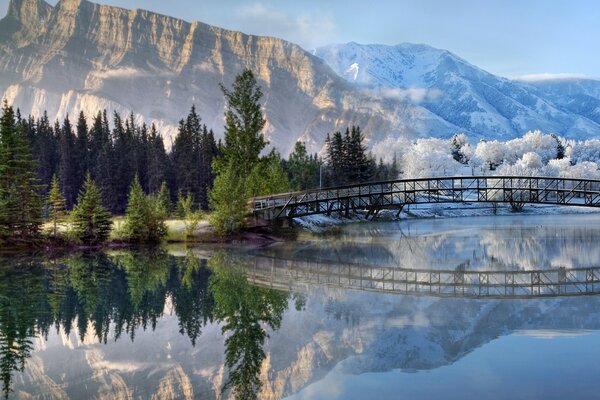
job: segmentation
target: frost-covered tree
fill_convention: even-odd
[[[495,140],[491,141],[481,141],[476,147],[474,155],[474,165],[478,166],[480,165],[485,167],[490,170],[493,170],[503,163],[507,153],[507,146],[505,143]]]
[[[403,176],[407,178],[431,177],[453,175],[461,168],[461,164],[453,159],[447,140],[433,139],[420,139],[416,141],[411,150],[404,155],[403,162]]]

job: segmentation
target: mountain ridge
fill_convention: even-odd
[[[372,57],[383,72],[371,74],[385,83],[378,85],[357,85],[318,51],[313,54],[290,42],[272,37],[249,35],[196,21],[190,22],[148,11],[101,5],[85,0],[60,0],[54,7],[42,0],[11,0],[7,14],[0,22],[0,96],[21,109],[22,113],[39,116],[46,109],[51,120],[77,115],[82,110],[89,118],[102,109],[123,114],[136,113],[138,122],[155,123],[169,146],[182,116],[194,105],[207,125],[222,137],[224,100],[218,84],[230,85],[236,75],[246,68],[253,69],[263,90],[263,108],[267,121],[264,136],[285,155],[291,151],[296,140],[304,140],[312,153],[321,150],[327,133],[354,124],[360,125],[370,148],[384,141],[432,136],[448,137],[457,132],[466,132],[473,138],[511,138],[536,128],[570,137],[587,138],[600,134],[600,108],[596,109],[596,97],[581,97],[578,102],[553,99],[552,90],[496,77],[445,50],[432,48],[424,44],[410,45],[412,50],[396,60]],[[366,70],[362,64],[355,72],[357,77]],[[406,68],[412,64],[426,69]]]
[[[166,134],[167,144],[176,132],[179,120],[194,103],[205,121],[219,136],[223,132],[224,100],[218,84],[231,85],[235,76],[245,68],[253,69],[265,94],[263,101],[267,122],[265,133],[273,145],[286,155],[299,137],[307,142],[311,151],[318,151],[323,145],[326,133],[353,124],[359,124],[369,139],[374,139],[383,132],[406,136],[427,135],[435,132],[453,130],[452,126],[423,109],[409,104],[399,104],[373,97],[356,89],[335,74],[324,61],[292,43],[275,38],[249,35],[216,27],[199,22],[189,22],[143,10],[131,10],[97,4],[83,0],[61,0],[53,7],[40,0],[12,0],[9,14],[0,21],[0,90],[3,98],[21,108],[22,112],[39,115],[46,109],[51,119],[60,119],[84,111],[89,117],[104,108],[126,114],[132,111],[138,115],[138,122],[156,123],[158,128]],[[15,19],[36,14],[48,14],[36,21]]]
[[[574,107],[564,107],[565,101],[559,101],[547,91],[527,83],[496,76],[472,64],[447,50],[439,49],[423,44],[401,43],[396,45],[362,44],[351,42],[344,44],[334,44],[316,49],[315,54],[323,58],[338,74],[359,87],[370,87],[381,90],[435,90],[440,96],[432,100],[424,96],[421,105],[462,130],[477,136],[502,139],[515,137],[529,130],[540,129],[569,137],[585,138],[596,136],[600,133],[600,125],[594,115]]]

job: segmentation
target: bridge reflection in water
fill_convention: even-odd
[[[405,205],[416,204],[439,203],[485,202],[490,203],[509,203],[515,208],[522,208],[525,203],[596,207],[600,207],[600,181],[581,179],[510,176],[473,176],[469,177],[448,177],[409,179],[361,184],[260,197],[250,199],[250,207],[255,217],[268,222],[284,218],[293,218],[316,214],[347,213],[358,210],[367,210],[367,216],[375,215],[384,209],[395,209],[401,211]]]
[[[429,270],[420,270],[377,266],[364,266],[352,264],[334,264],[303,260],[289,260],[258,256],[248,260],[245,272],[248,280],[254,284],[275,289],[292,290],[300,290],[307,284],[323,285],[351,289],[413,295],[422,295],[442,297],[483,298],[523,298],[577,296],[600,294],[600,267],[584,268],[563,268],[532,270],[494,271],[448,270],[433,269]]]

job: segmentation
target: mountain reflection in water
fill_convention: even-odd
[[[275,399],[296,395],[300,398],[443,398],[489,397],[514,398],[516,393],[528,393],[533,398],[566,398],[600,391],[595,374],[600,368],[600,296],[558,297],[523,299],[465,298],[464,292],[450,298],[405,295],[353,285],[351,289],[340,283],[349,271],[324,255],[337,253],[345,261],[353,261],[361,276],[377,277],[375,271],[386,271],[375,258],[375,269],[363,265],[361,242],[391,252],[395,261],[403,257],[394,247],[393,225],[382,224],[371,240],[350,226],[340,238],[315,241],[285,244],[250,254],[217,253],[207,260],[190,254],[178,257],[159,251],[92,253],[53,259],[29,258],[0,258],[0,369],[5,393],[12,398],[254,398]],[[587,239],[578,243],[576,227],[558,225],[555,230],[545,225],[543,238],[535,241],[532,225],[523,222],[520,231],[509,217],[510,227],[487,228],[452,250],[446,244],[476,228],[455,220],[437,225],[437,221],[412,226],[428,240],[437,231],[443,238],[427,242],[434,250],[444,248],[445,259],[431,268],[470,272],[473,277],[489,268],[496,273],[512,268],[531,274],[531,262],[546,251],[545,259],[555,259],[550,244],[563,243],[562,255],[584,269],[600,262]],[[522,236],[533,253],[520,263],[496,257],[501,263],[460,266],[464,255],[491,235],[498,244],[508,232]],[[298,279],[299,267],[320,258],[326,259],[310,275],[314,279]],[[598,236],[592,218],[586,216],[582,235]],[[355,247],[355,253],[339,253],[341,243],[346,250]],[[428,256],[425,249],[408,257]],[[420,244],[415,233],[411,245]],[[474,391],[494,387],[492,392]]]

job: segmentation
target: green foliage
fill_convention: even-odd
[[[262,96],[262,92],[251,70],[246,70],[237,76],[231,91],[222,86],[221,87],[227,102],[227,110],[225,114],[225,143],[222,147],[222,155],[213,161],[213,168],[217,174],[209,199],[212,210],[211,223],[220,234],[224,235],[233,233],[243,228],[248,210],[247,201],[249,197],[259,194],[266,194],[289,189],[286,175],[282,167],[279,154],[273,151],[266,157],[260,157],[261,152],[267,144],[262,133],[265,122],[261,110],[260,100]]]
[[[215,180],[213,189],[210,194],[211,207],[213,211],[209,217],[209,221],[219,235],[224,236],[239,231],[245,226],[245,219],[248,212],[247,207],[246,183],[244,178],[237,174],[233,167],[220,171]]]
[[[262,96],[262,91],[252,71],[245,70],[235,78],[231,91],[221,85],[227,104],[227,110],[225,114],[225,144],[222,150],[223,156],[217,164],[217,173],[228,164],[234,165],[238,173],[246,176],[250,174],[255,165],[259,162],[260,154],[268,143],[261,132],[266,122],[262,114],[260,100]]]
[[[13,109],[5,101],[2,111],[3,115],[0,119],[0,243],[19,244],[31,244],[40,238],[40,231],[42,223],[42,215],[43,203],[42,198],[39,194],[40,187],[36,174],[36,165],[32,158],[25,133],[25,126],[22,120],[16,120]]]
[[[72,220],[73,232],[77,240],[85,244],[94,245],[105,242],[109,236],[112,227],[111,214],[106,210],[102,204],[102,195],[100,190],[88,174],[78,198],[78,200],[71,214]]]
[[[165,222],[167,214],[156,196],[145,196],[137,175],[131,186],[126,213],[126,217],[124,229],[125,235],[130,241],[144,243],[155,243],[160,242],[167,232],[167,228]]]
[[[305,144],[299,140],[295,145],[293,152],[290,155],[288,162],[288,171],[290,186],[292,190],[296,191],[305,190],[318,187],[319,183],[320,162],[316,154],[314,155],[308,155]]]
[[[326,139],[327,157],[327,171],[328,185],[334,186],[352,184],[370,181],[376,176],[377,168],[375,160],[366,153],[366,146],[363,145],[364,138],[359,126],[352,126],[351,128],[347,128],[344,134],[340,132],[335,132],[332,136],[328,134]]]
[[[52,234],[56,239],[58,232],[58,227],[65,221],[66,217],[66,203],[64,198],[60,190],[59,182],[58,177],[54,175],[48,197],[49,219],[52,224]]]
[[[203,215],[201,210],[195,209],[192,195],[189,193],[185,196],[180,195],[178,202],[178,209],[180,210],[183,220],[185,228],[186,236],[189,237],[193,236],[198,227]]]
[[[160,186],[160,190],[157,198],[159,210],[167,217],[171,215],[172,210],[171,195],[167,184],[164,180]]]
[[[279,154],[276,150],[272,150],[268,156],[261,158],[259,162],[253,168],[247,180],[247,184],[246,197],[251,197],[265,195],[275,193],[281,193],[289,191],[289,184],[287,175],[282,166],[281,158]]]

